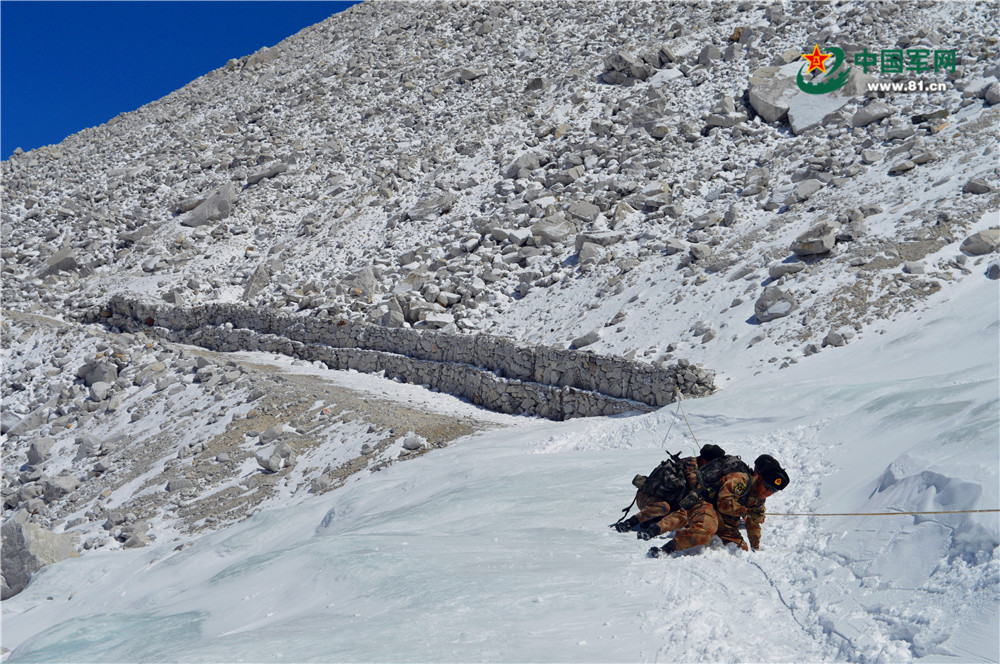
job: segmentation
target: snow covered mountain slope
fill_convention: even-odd
[[[253,55],[238,58],[145,108],[2,163],[3,385],[4,647],[12,661],[998,661],[999,526],[998,505],[1000,303],[998,125],[997,6],[986,3],[555,3],[481,3],[366,2]],[[378,336],[400,331],[434,347],[440,338],[493,348],[492,334],[527,350],[553,348],[581,357],[622,356],[638,372],[678,365],[714,375],[715,394],[646,413],[557,422],[494,412],[422,386],[292,358],[295,343],[280,334],[247,333],[240,353],[196,347],[202,328],[182,338],[149,315],[126,329],[101,323],[115,295],[173,308],[224,302]],[[605,528],[631,498],[629,479],[671,452],[709,442],[751,459],[773,453],[790,472],[791,487],[770,500],[763,551],[750,555],[720,547],[658,561],[643,557],[647,545]],[[800,57],[814,46],[843,48],[855,72],[842,95],[791,94]],[[861,72],[853,54],[895,50],[955,55],[920,73]],[[865,93],[866,82],[906,84],[919,78],[936,91]],[[43,567],[31,542],[80,556]],[[567,387],[571,371],[555,366],[550,388]],[[242,334],[238,314],[210,325]],[[796,516],[877,512],[888,516]]]
[[[682,404],[698,443],[716,443],[747,458],[769,452],[783,461],[792,479],[788,489],[770,499],[761,552],[746,553],[715,546],[697,553],[653,560],[644,556],[648,544],[606,528],[631,498],[630,476],[656,464],[665,448],[689,450],[696,446],[675,408],[646,415],[553,422],[526,421],[515,428],[474,435],[408,463],[398,464],[294,507],[273,509],[215,534],[126,552],[95,553],[47,567],[25,591],[4,603],[4,644],[15,649],[9,661],[802,661],[997,661],[1000,517],[997,513],[908,516],[780,516],[784,513],[948,511],[996,508],[998,499],[998,328],[995,285],[984,280],[964,287],[925,316],[773,378],[747,378],[716,395]]]

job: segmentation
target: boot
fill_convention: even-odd
[[[658,537],[661,533],[658,523],[654,521],[649,523],[641,525],[637,530],[637,538],[646,541],[653,538]]]
[[[654,558],[664,557],[673,553],[676,551],[676,541],[671,540],[661,547],[653,547],[648,551],[648,556]]]
[[[617,532],[621,533],[630,531],[636,528],[640,523],[637,515],[633,515],[633,516],[623,521],[611,525]]]

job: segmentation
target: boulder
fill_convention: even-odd
[[[248,68],[252,68],[269,63],[277,59],[281,54],[281,49],[277,47],[267,47],[265,46],[249,56],[244,64]]]
[[[992,187],[984,180],[979,178],[972,178],[963,186],[963,193],[982,194],[988,193],[992,191]]]
[[[286,443],[281,443],[275,447],[272,451],[259,454],[255,457],[258,463],[264,470],[271,472],[277,472],[284,468],[288,468],[294,466],[296,462],[296,455],[293,448]]]
[[[234,194],[234,186],[230,181],[213,192],[199,205],[195,208],[181,221],[181,225],[188,227],[199,227],[214,221],[218,221],[227,217],[231,214]]]
[[[763,323],[787,316],[795,310],[797,303],[795,297],[775,286],[768,286],[754,305],[755,316],[759,322]]]
[[[50,450],[55,443],[55,439],[48,437],[43,437],[33,441],[27,453],[28,464],[34,466],[41,464],[46,458]]]
[[[537,245],[548,244],[564,244],[570,236],[576,232],[575,226],[569,221],[555,217],[551,217],[536,223],[529,227]]]
[[[579,250],[579,255],[578,259],[580,264],[598,263],[604,258],[605,250],[601,246],[588,242],[584,242]]]
[[[348,295],[366,302],[371,302],[380,289],[380,285],[370,266],[366,267],[344,278],[341,283],[342,287]]]
[[[504,176],[511,179],[530,176],[530,172],[541,167],[541,159],[539,155],[531,153],[527,153],[520,156],[511,163],[504,171]]]
[[[175,478],[168,481],[166,488],[167,492],[175,492],[193,489],[196,488],[195,483],[191,480],[184,478]]]
[[[424,316],[421,322],[421,327],[424,327],[432,329],[441,329],[447,327],[455,322],[455,317],[451,314],[443,312],[431,312]]]
[[[463,68],[459,75],[461,82],[471,82],[485,75],[486,74],[485,70],[470,68]]]
[[[581,348],[592,344],[601,339],[601,333],[599,329],[595,329],[571,341],[572,348]]]
[[[274,177],[281,173],[287,171],[287,165],[282,162],[277,162],[256,171],[248,176],[248,184],[253,185],[258,183],[264,179]]]
[[[589,243],[605,247],[611,246],[620,242],[623,238],[623,233],[619,231],[596,231],[577,234],[575,240],[575,250],[580,251],[585,243]]]
[[[962,244],[960,248],[962,252],[973,256],[984,255],[996,251],[1000,248],[1000,228],[991,228],[986,230],[976,233],[968,237]]]
[[[609,82],[622,82],[629,77],[641,80],[646,80],[655,70],[636,56],[628,52],[619,50],[613,53],[605,58],[605,67],[611,72],[619,72],[623,77],[610,77],[605,74],[605,79]]]
[[[856,128],[863,127],[883,119],[892,115],[896,112],[893,107],[879,100],[874,100],[865,106],[857,111],[852,117],[851,122],[852,127]]]
[[[77,270],[79,266],[77,250],[71,246],[67,246],[57,251],[45,261],[45,266],[39,273],[38,277],[43,277],[60,272],[71,272]]]
[[[91,364],[85,365],[81,372],[87,370],[82,377],[86,386],[91,387],[95,384],[101,382],[110,384],[115,382],[118,378],[118,370],[116,365],[106,358],[102,358]]]
[[[915,168],[916,164],[911,160],[907,159],[899,162],[891,166],[887,172],[891,175],[897,175],[906,172]]]
[[[260,264],[256,269],[244,288],[242,300],[247,302],[253,299],[258,293],[269,285],[271,276],[269,270],[265,264]]]
[[[712,255],[713,249],[710,245],[701,243],[691,243],[688,247],[691,256],[696,260],[703,260]]]
[[[550,174],[546,179],[546,186],[551,187],[557,184],[567,185],[571,184],[584,175],[587,169],[582,165],[578,165],[565,170]]]
[[[572,216],[588,222],[592,222],[597,219],[601,212],[600,208],[590,203],[583,201],[576,201],[568,209],[568,213]]]
[[[989,105],[996,105],[1000,104],[1000,82],[994,81],[982,91],[981,96]]]
[[[103,401],[107,398],[112,388],[112,384],[102,381],[96,381],[90,387],[90,395],[93,400],[98,402]]]
[[[414,221],[430,221],[436,219],[441,215],[449,212],[458,199],[454,194],[448,193],[443,194],[427,196],[421,199],[414,207],[407,211],[406,215],[409,220]]]
[[[76,489],[80,485],[80,481],[75,477],[71,475],[63,475],[53,478],[43,478],[40,484],[43,491],[43,496],[46,502],[50,502],[61,499]]]
[[[23,514],[8,519],[0,529],[2,533],[2,585],[0,589],[0,599],[6,600],[22,591],[28,584],[32,574],[47,565],[69,558],[79,556],[69,536],[48,531],[35,524],[22,521]]]
[[[841,225],[833,221],[825,220],[818,223],[799,236],[790,246],[790,250],[798,256],[806,256],[827,253],[834,247],[838,230]]]
[[[804,270],[806,264],[800,261],[794,262],[784,262],[776,263],[770,266],[768,272],[769,276],[772,280],[776,280],[788,274],[794,274]]]
[[[670,238],[665,241],[664,253],[667,255],[671,255],[682,252],[687,251],[688,246],[684,241],[674,238]]]
[[[403,448],[410,451],[416,451],[422,449],[425,445],[425,440],[417,434],[411,433],[404,438],[403,444]]]
[[[748,96],[751,106],[766,122],[788,121],[796,135],[821,124],[857,96],[864,94],[869,77],[861,72],[859,68],[852,66],[847,84],[831,93],[817,95],[804,92],[797,86],[797,76],[804,62],[795,61],[780,67],[764,67],[757,70],[750,76]]]

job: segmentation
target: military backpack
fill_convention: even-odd
[[[699,483],[699,492],[702,498],[708,502],[714,503],[716,499],[724,477],[732,473],[743,473],[749,476],[753,476],[753,470],[737,455],[725,455],[707,463],[697,471]],[[744,503],[749,493],[749,481],[742,494],[738,498],[739,502]]]
[[[633,480],[633,485],[644,493],[651,495],[676,507],[689,490],[681,459],[679,454],[670,454],[668,459],[663,461],[647,476],[637,475]]]

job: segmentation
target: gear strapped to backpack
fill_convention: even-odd
[[[646,477],[638,475],[633,480],[633,485],[644,493],[651,495],[676,507],[689,491],[680,455],[668,453],[670,458],[664,461]]]
[[[737,455],[725,455],[707,463],[697,471],[699,483],[699,495],[708,502],[714,503],[724,477],[732,473],[744,473],[749,476],[753,476],[753,470]],[[749,492],[749,484],[748,482],[743,494],[738,498],[740,503],[744,502]]]

